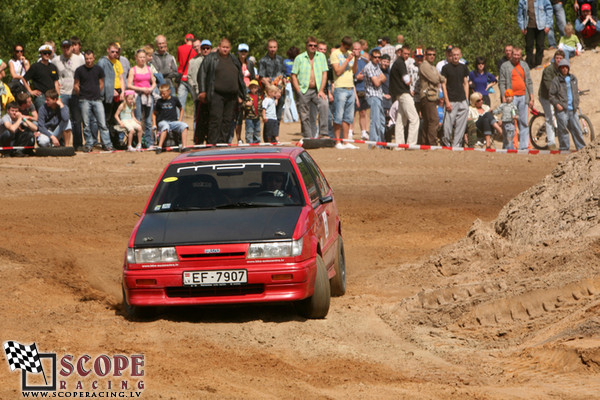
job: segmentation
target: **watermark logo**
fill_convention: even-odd
[[[29,345],[22,344],[16,341],[7,341],[3,345],[10,371],[21,370],[21,389],[23,397],[29,397],[34,394],[38,397],[103,397],[126,397],[133,398],[140,397],[144,389],[144,372],[145,360],[143,354],[129,355],[116,354],[112,355],[102,354],[95,357],[85,354],[77,357],[71,354],[66,354],[59,356],[55,353],[40,353],[35,342]]]

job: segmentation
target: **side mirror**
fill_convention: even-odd
[[[325,196],[320,198],[320,200],[321,204],[329,203],[333,201],[333,198],[330,194],[329,196]]]

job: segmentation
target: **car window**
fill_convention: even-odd
[[[329,192],[330,189],[328,184],[313,158],[306,152],[305,152],[300,155],[305,159],[307,165],[308,165],[309,169],[314,176],[318,187],[322,196],[326,196]]]
[[[170,165],[162,177],[150,201],[148,212],[208,210],[220,208],[266,207],[277,206],[293,206],[304,205],[296,175],[289,160],[281,159],[274,160],[248,160],[184,163]]]
[[[308,165],[301,156],[296,157],[296,162],[301,174],[307,190],[311,203],[319,200],[320,195],[314,178],[310,171],[310,167]]]

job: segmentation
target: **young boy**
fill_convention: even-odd
[[[558,48],[564,51],[565,55],[564,59],[569,60],[572,56],[580,55],[582,50],[582,46],[580,42],[578,37],[574,33],[574,26],[570,23],[566,23],[564,30],[565,34],[560,40]]]
[[[155,149],[156,154],[160,154],[169,131],[182,136],[179,147],[181,151],[187,142],[188,125],[182,121],[183,117],[183,112],[178,113],[178,110],[183,108],[178,98],[171,96],[170,86],[167,83],[160,85],[159,89],[161,98],[156,101],[152,118],[154,128],[158,128],[159,135],[158,145]]]
[[[7,104],[6,108],[7,113],[0,121],[0,147],[18,146],[34,146],[34,136],[39,135],[38,129],[31,117],[25,116],[19,111],[19,105],[14,101]],[[14,150],[12,153],[13,156],[20,157],[31,154],[31,150]]]
[[[41,147],[60,146],[60,139],[63,138],[65,146],[69,146],[72,134],[72,130],[69,115],[69,109],[61,100],[56,90],[52,89],[45,92],[45,104],[39,109],[38,116],[38,127],[41,134],[37,138],[38,145]]]
[[[516,106],[512,103],[514,95],[512,89],[507,89],[504,94],[505,102],[499,105],[494,112],[496,114],[501,114],[501,118],[503,134],[503,149],[514,149],[513,139],[515,132],[515,124],[517,121],[518,112]]]
[[[279,142],[278,138],[279,132],[279,122],[276,113],[276,108],[278,101],[281,96],[281,90],[275,86],[269,85],[266,89],[266,96],[262,104],[263,108],[262,113],[264,124],[264,140],[268,143],[275,143]]]
[[[249,87],[250,93],[246,94],[244,105],[244,115],[246,127],[246,143],[250,144],[253,143],[260,143],[261,120],[260,120],[263,110],[261,97],[258,92],[259,88],[258,82],[255,80],[249,81]]]

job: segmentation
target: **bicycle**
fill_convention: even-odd
[[[533,115],[529,122],[529,128],[530,140],[533,147],[539,150],[547,150],[548,146],[546,132],[545,114],[531,106],[530,110]],[[595,138],[594,130],[589,117],[583,114],[580,107],[577,110],[578,119],[583,135],[584,141],[586,145],[592,142]],[[582,90],[578,92],[580,96],[586,94],[591,90]],[[557,129],[556,118],[553,122],[555,133],[557,133]],[[557,140],[559,136],[556,134]]]

